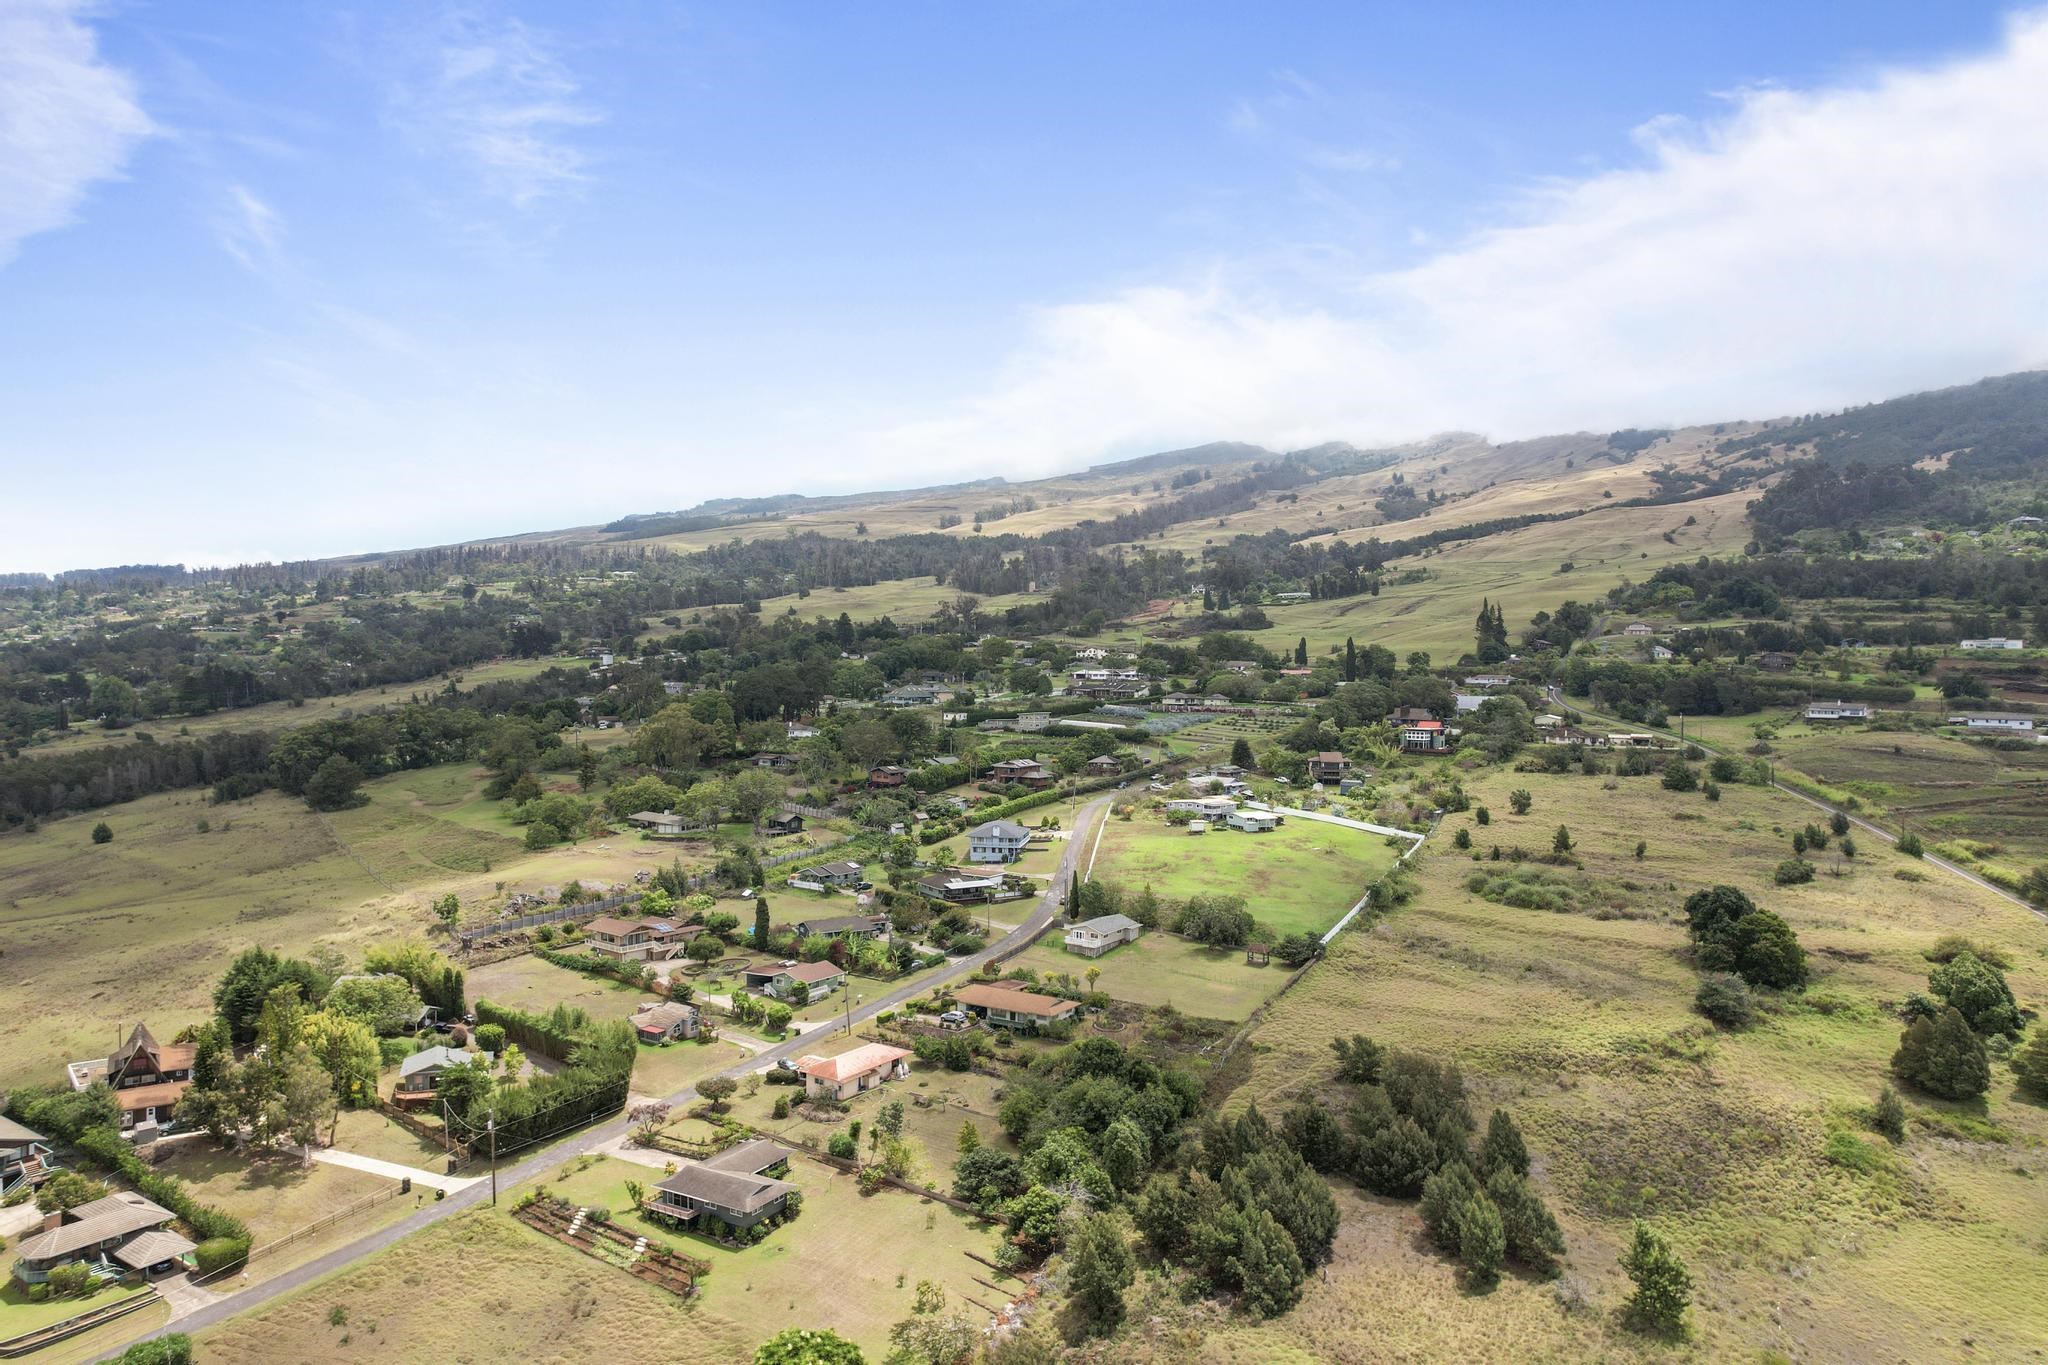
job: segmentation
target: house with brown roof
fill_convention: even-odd
[[[1090,759],[1084,766],[1085,772],[1091,776],[1110,776],[1119,774],[1122,770],[1122,765],[1114,755],[1104,754]]]
[[[13,1276],[26,1286],[46,1282],[52,1269],[71,1263],[86,1263],[117,1273],[125,1269],[154,1278],[177,1271],[197,1248],[191,1241],[167,1229],[175,1215],[138,1193],[123,1191],[60,1212],[53,1223],[17,1242]]]
[[[702,925],[687,925],[666,917],[632,920],[603,915],[584,927],[584,946],[593,954],[620,962],[664,961],[676,957],[691,940],[706,931]]]
[[[907,769],[899,765],[877,765],[869,770],[867,778],[869,787],[900,787],[907,781],[909,774]]]
[[[797,1186],[770,1173],[787,1174],[791,1150],[766,1139],[756,1138],[740,1143],[703,1161],[684,1161],[673,1175],[657,1184],[641,1208],[654,1217],[710,1234],[746,1230],[782,1213]]]
[[[657,1045],[675,1039],[691,1039],[698,1036],[700,1024],[699,1012],[693,1004],[676,1001],[642,1004],[631,1019],[638,1041]]]
[[[764,833],[770,837],[779,837],[792,835],[803,832],[805,825],[804,817],[794,812],[783,812],[767,818],[763,823]]]
[[[792,963],[745,970],[743,980],[746,988],[777,999],[788,999],[794,995],[796,986],[802,984],[808,988],[809,998],[816,999],[837,989],[844,984],[844,971],[826,960],[809,963]]]
[[[806,1056],[796,1059],[794,1064],[805,1085],[807,1097],[843,1100],[881,1085],[890,1080],[904,1079],[910,1074],[911,1051],[882,1043],[868,1043],[835,1057]]]
[[[951,903],[979,902],[993,899],[1004,887],[1004,873],[974,873],[952,868],[939,868],[921,877],[917,883],[920,893],[930,898]]]
[[[1309,778],[1314,781],[1336,781],[1342,779],[1349,770],[1351,760],[1339,751],[1322,751],[1308,760],[1307,769]]]
[[[137,1023],[125,1042],[107,1058],[71,1062],[66,1068],[72,1088],[80,1091],[101,1080],[111,1087],[120,1110],[122,1132],[130,1135],[168,1123],[172,1118],[178,1101],[191,1084],[196,1047],[190,1044],[159,1044],[144,1024]]]
[[[1080,1006],[1075,1002],[1030,991],[1017,984],[1005,982],[974,983],[960,988],[953,993],[958,1005],[979,1017],[991,1026],[1033,1031],[1045,1025],[1071,1019],[1077,1015]]]

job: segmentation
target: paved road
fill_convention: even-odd
[[[2048,920],[2048,914],[2020,896],[1975,873],[1932,852],[1924,852],[1922,860],[2015,905],[2044,920]],[[1772,781],[1771,785],[1776,789],[1822,811],[1842,814],[1858,829],[1888,843],[1897,844],[1897,836],[1863,817],[1838,807],[1781,782]],[[1635,724],[1596,712],[1568,700],[1555,685],[1547,690],[1554,705],[1575,709],[1585,716],[1624,727]],[[1725,752],[1719,745],[1688,736],[1685,742],[1711,752]],[[1680,737],[1668,730],[1658,730],[1674,740]],[[1643,727],[1654,730],[1659,727]]]
[[[272,1279],[223,1294],[220,1299],[180,1319],[175,1330],[194,1334],[240,1313],[298,1290],[435,1223],[491,1200],[494,1184],[485,1178],[409,1216]],[[953,963],[940,974],[894,990],[852,1011],[853,1022],[862,1022],[928,992],[934,987],[1020,950],[1053,922],[1092,832],[1112,799],[1113,792],[1088,803],[1075,816],[1074,832],[1038,906],[1027,921],[981,951]],[[623,1115],[600,1125],[579,1131],[567,1140],[499,1171],[496,1183],[507,1188],[532,1180],[584,1154],[596,1152],[624,1136],[630,1126]],[[738,1079],[783,1059],[809,1052],[826,1030],[820,1029],[782,1043],[716,1074]],[[680,1107],[697,1097],[693,1086],[668,1098]],[[120,1353],[132,1340],[98,1358],[104,1361]]]

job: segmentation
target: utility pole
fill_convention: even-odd
[[[846,1031],[850,1032],[851,1026],[851,1012],[853,1007],[861,1002],[865,998],[860,996],[854,996],[848,993],[847,999],[845,1025]]]
[[[494,1112],[487,1119],[487,1131],[490,1147],[490,1170],[493,1208],[497,1205],[498,1199],[496,1160],[495,1118]]]

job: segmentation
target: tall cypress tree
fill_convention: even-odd
[[[1357,681],[1357,660],[1355,642],[1353,638],[1346,637],[1343,667],[1343,677],[1346,682]]]

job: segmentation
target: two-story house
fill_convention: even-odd
[[[11,1194],[25,1183],[32,1186],[37,1184],[55,1169],[50,1146],[41,1134],[0,1115],[0,1197]]]
[[[995,820],[975,827],[969,833],[969,861],[973,863],[1007,863],[1016,861],[1024,852],[1030,836],[1026,828],[1011,821]]]
[[[666,961],[678,955],[691,940],[705,931],[702,925],[686,925],[670,919],[631,920],[604,915],[584,927],[584,947],[595,955],[621,962]]]
[[[81,1091],[97,1081],[105,1081],[114,1092],[123,1133],[131,1135],[171,1122],[178,1101],[190,1086],[196,1049],[192,1044],[159,1044],[144,1024],[137,1024],[121,1047],[104,1060],[96,1058],[69,1063],[66,1070],[73,1088]]]
[[[1098,957],[1127,942],[1135,942],[1144,928],[1135,920],[1121,914],[1111,914],[1076,923],[1065,933],[1063,941],[1066,951],[1093,958]]]

